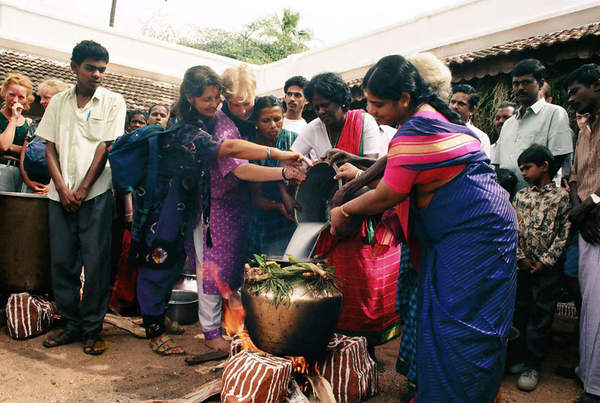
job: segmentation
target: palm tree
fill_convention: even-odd
[[[251,23],[246,26],[247,31],[253,36],[260,40],[262,44],[263,52],[269,55],[272,60],[279,60],[286,57],[291,54],[302,52],[308,49],[307,42],[311,40],[312,36],[311,32],[298,27],[301,16],[299,12],[298,13],[286,7],[283,11],[282,19],[275,13],[270,16],[263,18]]]
[[[312,39],[312,34],[308,30],[298,29],[299,22],[301,17],[299,12],[295,12],[288,8],[284,8],[281,20],[277,19],[277,23],[279,27],[281,34],[281,39],[288,39],[293,38],[294,42],[299,43],[304,43]]]

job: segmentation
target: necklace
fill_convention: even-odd
[[[341,135],[341,131],[335,135],[335,133],[333,137],[327,130],[327,134],[331,144],[331,146],[335,148],[339,139],[340,135]]]

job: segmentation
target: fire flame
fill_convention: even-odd
[[[223,327],[227,335],[231,336],[242,333],[244,330],[244,321],[246,313],[239,296],[232,293],[227,300],[224,298]]]
[[[308,365],[305,358],[300,356],[301,357],[285,357],[292,361],[292,371],[298,373],[304,374],[308,374]]]
[[[224,302],[223,323],[223,327],[228,335],[230,336],[241,333],[244,328],[245,311],[242,304],[239,295],[233,292],[226,281],[222,279],[219,273],[220,271],[218,265],[213,262],[205,262],[203,268],[214,282]]]
[[[264,353],[257,347],[253,343],[245,327],[244,322],[246,313],[240,298],[239,294],[232,291],[227,282],[223,280],[219,274],[218,266],[214,262],[209,262],[204,266],[204,270],[207,270],[209,275],[213,280],[223,300],[223,307],[222,326],[228,336],[238,335],[242,343],[242,349],[255,353]]]

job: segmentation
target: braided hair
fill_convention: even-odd
[[[363,89],[367,89],[374,95],[379,98],[388,99],[395,101],[399,100],[403,92],[409,93],[411,97],[410,101],[410,105],[415,108],[424,103],[429,104],[451,122],[457,124],[464,125],[459,115],[448,106],[434,91],[431,85],[422,78],[414,66],[403,57],[399,55],[390,55],[384,57],[368,70],[363,80]]]

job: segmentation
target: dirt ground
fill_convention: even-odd
[[[150,351],[147,340],[137,339],[124,331],[106,323],[103,332],[108,348],[103,355],[95,357],[84,354],[80,342],[48,350],[42,346],[44,336],[22,341],[13,340],[8,335],[5,327],[0,330],[0,402],[129,402],[149,400],[167,400],[180,398],[207,382],[219,376],[222,370],[204,375],[197,373],[198,366],[187,366],[182,357],[161,357]],[[508,402],[572,402],[581,392],[581,388],[575,381],[554,376],[553,371],[557,365],[574,364],[575,359],[568,349],[553,349],[552,354],[546,363],[538,389],[530,394],[516,390],[516,376],[506,376],[502,386],[502,400]],[[383,362],[385,371],[380,374],[380,394],[369,401],[375,402],[397,402],[406,385],[406,379],[395,372],[394,366],[399,344],[399,338],[387,344],[377,348],[377,356]],[[194,336],[200,332],[199,324],[186,327],[186,334],[174,337],[189,354],[198,354],[208,352],[208,348]]]

